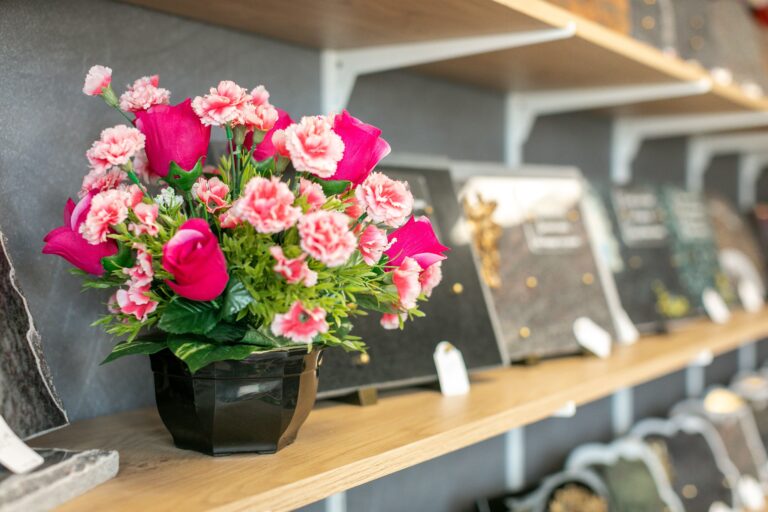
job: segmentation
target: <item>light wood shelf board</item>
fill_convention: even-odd
[[[717,355],[768,335],[768,311],[756,314],[737,313],[727,326],[698,321],[673,335],[645,338],[632,347],[619,347],[607,361],[588,357],[575,357],[546,361],[536,366],[504,368],[475,374],[469,396],[447,398],[432,390],[413,389],[385,394],[378,405],[365,408],[335,403],[322,403],[315,408],[294,444],[275,455],[213,458],[174,448],[155,411],[150,409],[87,420],[35,440],[34,445],[73,448],[111,447],[120,450],[122,468],[118,477],[60,508],[64,511],[141,510],[290,510],[514,429],[546,418],[571,400],[580,405],[609,395],[619,389],[636,385],[686,367],[703,349]]]

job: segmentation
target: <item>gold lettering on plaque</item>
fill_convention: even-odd
[[[547,511],[556,512],[608,512],[608,507],[605,499],[592,493],[583,487],[578,485],[570,484],[556,491],[548,505]]]
[[[465,198],[463,202],[464,209],[472,232],[473,242],[481,261],[481,274],[486,284],[492,288],[498,288],[502,285],[499,272],[500,262],[500,255],[498,244],[502,234],[502,229],[492,218],[497,206],[497,201],[485,201],[478,193],[475,204],[470,204]]]

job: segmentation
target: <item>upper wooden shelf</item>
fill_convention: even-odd
[[[631,347],[617,347],[611,358],[574,357],[542,362],[536,366],[503,368],[473,375],[470,394],[462,397],[443,397],[439,392],[421,388],[388,393],[375,406],[363,407],[333,403],[319,403],[301,430],[296,442],[275,455],[211,457],[175,448],[153,408],[78,422],[64,429],[34,440],[31,444],[42,447],[118,449],[122,466],[117,478],[62,506],[61,511],[218,510],[280,511],[294,509],[405,468],[548,417],[570,401],[583,404],[686,367],[704,351],[720,354],[768,335],[768,310],[756,314],[736,313],[727,325],[716,325],[702,319],[671,335],[644,338]]]
[[[288,2],[280,0],[126,0],[132,3],[204,21],[249,31],[297,44],[317,48],[344,49],[564,27],[575,23],[575,36],[562,40],[448,60],[414,67],[418,71],[460,82],[506,91],[532,91],[688,82],[709,79],[709,73],[697,65],[689,63],[541,0],[394,0],[383,2],[364,0],[295,0]],[[608,110],[609,113],[644,115],[768,110],[768,99],[750,97],[737,86],[715,85],[710,93],[673,100],[645,102]]]

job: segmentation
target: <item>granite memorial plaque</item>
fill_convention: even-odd
[[[393,167],[380,164],[379,169],[392,178],[408,182],[415,199],[414,215],[429,217],[440,240],[451,249],[442,265],[443,281],[433,292],[429,301],[420,305],[425,317],[406,322],[404,330],[384,330],[379,323],[379,315],[375,313],[355,320],[353,333],[361,337],[369,347],[367,354],[349,354],[340,350],[326,351],[322,362],[319,396],[323,398],[348,394],[362,388],[374,387],[379,389],[435,382],[437,377],[433,354],[438,342],[447,341],[459,349],[469,371],[501,365],[503,361],[494,326],[486,300],[487,291],[481,282],[470,237],[463,233],[466,227],[448,169]]]
[[[491,290],[492,302],[500,323],[504,343],[511,361],[522,361],[584,352],[584,340],[578,338],[577,324],[585,319],[610,339],[616,339],[611,310],[585,224],[582,203],[584,188],[580,173],[563,171],[514,171],[503,168],[504,175],[473,176],[466,180],[461,193],[475,242],[481,256],[483,278]],[[477,164],[478,171],[482,173],[488,166]],[[460,164],[471,169],[474,164]]]

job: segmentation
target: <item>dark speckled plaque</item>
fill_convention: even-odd
[[[500,228],[497,239],[498,255],[497,284],[491,288],[494,306],[510,359],[517,361],[583,352],[574,334],[574,321],[586,316],[616,339],[609,307],[584,223],[582,209],[583,183],[579,172],[535,171],[528,173],[509,170],[506,176],[476,176],[468,179],[462,190],[471,210],[495,202],[492,220]]]
[[[379,170],[392,178],[407,181],[415,198],[414,214],[429,216],[440,240],[451,249],[442,265],[443,281],[434,291],[429,301],[420,305],[426,317],[406,322],[404,330],[385,331],[379,324],[379,314],[375,313],[356,320],[353,333],[361,337],[369,345],[368,358],[361,358],[359,354],[347,354],[340,350],[327,350],[322,364],[319,396],[323,398],[345,394],[364,387],[388,388],[437,381],[433,352],[440,341],[449,341],[461,351],[465,362],[470,370],[502,365],[502,358],[486,302],[485,292],[480,280],[469,238],[464,233],[465,227],[450,174],[447,170],[398,168],[380,166]]]
[[[656,189],[649,186],[624,186],[605,190],[603,194],[607,201],[614,231],[620,245],[621,263],[614,267],[614,274],[622,304],[635,325],[642,333],[663,330],[665,320],[682,318],[690,313],[691,308],[672,263],[670,236],[665,221],[665,214]]]
[[[13,267],[6,250],[5,239],[0,232],[0,340],[3,356],[0,360],[0,413],[14,432],[22,439],[62,425],[68,421],[56,394],[42,350],[40,337],[35,328],[25,300],[16,282]]]

